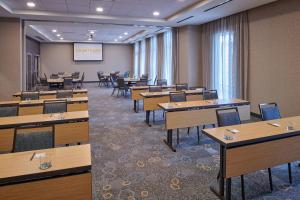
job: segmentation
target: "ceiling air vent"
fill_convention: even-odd
[[[44,41],[44,39],[43,38],[39,36],[36,36],[34,37],[40,41]]]
[[[179,21],[176,22],[179,23],[180,23],[188,20],[194,17],[195,16],[190,16],[186,18]]]
[[[203,11],[206,12],[207,12],[216,8],[224,5],[234,0],[227,0],[217,5],[212,7],[205,10]]]

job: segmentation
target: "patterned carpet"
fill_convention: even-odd
[[[149,128],[144,122],[145,116],[145,112],[133,113],[133,103],[129,97],[110,97],[112,89],[102,88],[98,88],[96,84],[85,84],[89,91],[90,135],[90,139],[92,146],[92,153],[93,165],[92,169],[93,177],[93,199],[102,200],[110,199],[117,200],[198,200],[219,199],[210,191],[209,186],[216,183],[216,178],[219,166],[219,154],[218,145],[205,136],[201,136],[201,143],[197,145],[197,139],[196,128],[192,129],[188,136],[185,128],[180,131],[180,144],[177,148],[176,154],[168,148],[163,141],[167,133],[163,129],[163,119],[162,112],[156,112],[156,124]],[[264,200],[289,199],[300,199],[300,175],[297,163],[293,163],[293,178],[294,182],[291,187],[288,183],[287,165],[280,166],[272,169],[274,186],[274,191],[270,194],[268,179],[268,175],[266,170],[261,171],[245,175],[245,190],[247,199]],[[241,199],[240,190],[240,178],[238,177],[233,179],[232,188],[232,199]]]

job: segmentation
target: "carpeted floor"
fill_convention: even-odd
[[[187,135],[186,129],[181,130],[180,135],[180,145],[175,153],[168,148],[163,141],[167,133],[163,129],[163,121],[162,112],[156,112],[156,116],[157,124],[149,128],[144,122],[145,116],[145,112],[133,113],[133,103],[130,98],[118,97],[120,98],[110,96],[112,89],[102,88],[98,88],[96,84],[86,84],[85,86],[89,91],[90,136],[90,140],[92,147],[93,199],[136,200],[198,200],[219,199],[210,191],[209,186],[216,183],[216,178],[219,166],[219,154],[218,145],[205,136],[201,136],[201,144],[197,144],[197,136],[195,128],[191,130],[190,135]],[[249,174],[245,176],[245,184],[246,198],[259,200],[294,199],[300,199],[300,170],[297,166],[297,163],[293,163],[293,174],[294,182],[291,187],[288,183],[287,165],[280,166],[272,169],[273,173],[274,190],[271,194],[269,190],[268,175],[266,170]],[[240,199],[240,178],[238,177],[233,179],[232,194],[233,199]],[[177,138],[173,137],[175,144]]]

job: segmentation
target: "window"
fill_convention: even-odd
[[[235,92],[237,71],[234,67],[234,57],[233,53],[234,53],[233,49],[234,41],[234,32],[224,31],[222,32],[218,32],[214,35],[213,48],[212,68],[213,82],[213,88],[218,90],[219,99],[220,98],[224,99],[228,98],[232,98],[236,96]]]
[[[164,33],[164,45],[163,43],[164,48],[163,53],[164,57],[163,64],[163,72],[162,74],[163,78],[167,80],[169,85],[173,83],[172,76],[173,73],[172,68],[172,31],[168,31]]]
[[[145,75],[146,68],[145,70],[146,66],[146,41],[144,40],[142,40],[140,44],[140,69],[139,74],[141,77],[144,73]]]
[[[139,74],[139,42],[136,42],[134,45],[134,76],[138,76]]]
[[[152,81],[153,79],[153,84],[156,84],[154,83],[156,76],[157,78],[157,38],[158,37],[155,36],[151,37],[150,42],[150,62],[149,77]]]

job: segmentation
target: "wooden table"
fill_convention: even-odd
[[[56,97],[57,91],[55,90],[52,90],[48,91],[40,91],[39,94],[40,99],[55,99]],[[86,97],[88,96],[87,92],[88,93],[87,89],[77,89],[73,90],[73,97]],[[21,98],[21,92],[18,92],[13,95],[13,100],[19,101]]]
[[[64,80],[63,78],[51,79],[50,77],[48,80],[47,78],[47,83],[48,83],[50,88],[56,86],[63,86]],[[73,79],[72,82],[74,83],[78,83],[81,79],[80,78],[78,79]]]
[[[215,141],[220,144],[220,172],[219,191],[217,191],[211,187],[211,188],[220,198],[224,198],[224,179],[226,182],[226,199],[231,199],[231,178],[265,169],[299,160],[300,160],[300,116],[285,118],[275,120],[263,121],[252,123],[202,130],[202,132]],[[227,140],[224,138],[224,134],[233,136],[233,140]],[[294,130],[288,130],[286,126],[292,122]],[[233,134],[226,130],[231,130],[236,129],[240,133]],[[280,127],[273,126],[274,122],[280,125]]]
[[[88,97],[76,97],[78,98],[73,98],[65,99],[67,98],[55,99],[42,99],[38,100],[22,101],[6,101],[0,102],[0,105],[4,106],[5,105],[19,105],[19,114],[20,116],[27,115],[39,114],[43,114],[43,107],[44,101],[49,100],[67,100],[67,111],[70,112],[77,111],[81,111],[88,110]]]
[[[143,103],[144,109],[146,112],[146,118],[145,122],[150,126],[150,111],[158,110],[162,108],[158,106],[159,105],[157,104],[170,102],[169,95],[170,91],[165,91],[161,92],[143,92],[139,94],[143,97]],[[203,91],[201,90],[185,90],[185,92],[187,96],[187,101],[193,101],[202,100],[203,98]]]
[[[133,108],[135,112],[138,112],[139,108],[139,101],[143,99],[143,96],[140,95],[140,93],[149,92],[149,86],[132,86],[131,88],[130,86],[131,94],[131,98],[134,102],[134,108]],[[163,86],[162,87],[163,91],[174,91],[175,89],[175,85],[168,85],[170,86],[165,85]]]
[[[239,114],[242,121],[246,120],[250,120],[250,102],[244,100],[238,99],[220,99],[216,100],[210,100],[192,101],[173,103],[161,103],[157,105],[164,110],[165,114],[165,127],[167,131],[167,140],[164,142],[174,151],[176,151],[172,144],[172,131],[173,129],[193,127],[203,125],[217,124],[216,109],[223,107],[231,107],[233,106],[238,108]]]
[[[68,112],[60,114],[45,114],[31,115],[11,117],[4,117],[0,118],[0,152],[11,152],[13,147],[13,141],[15,128],[19,127],[28,126],[32,126],[37,127],[45,125],[53,125],[55,130],[55,146],[69,144],[89,142],[89,116],[88,111],[77,111],[75,112]]]
[[[92,200],[92,186],[91,163],[91,148],[89,143],[85,145],[82,145],[41,150],[16,153],[4,154],[0,155],[0,200],[63,200],[67,199],[78,200]],[[39,169],[40,161],[36,157],[31,160],[33,153],[45,153],[51,156],[52,167],[46,170]]]

